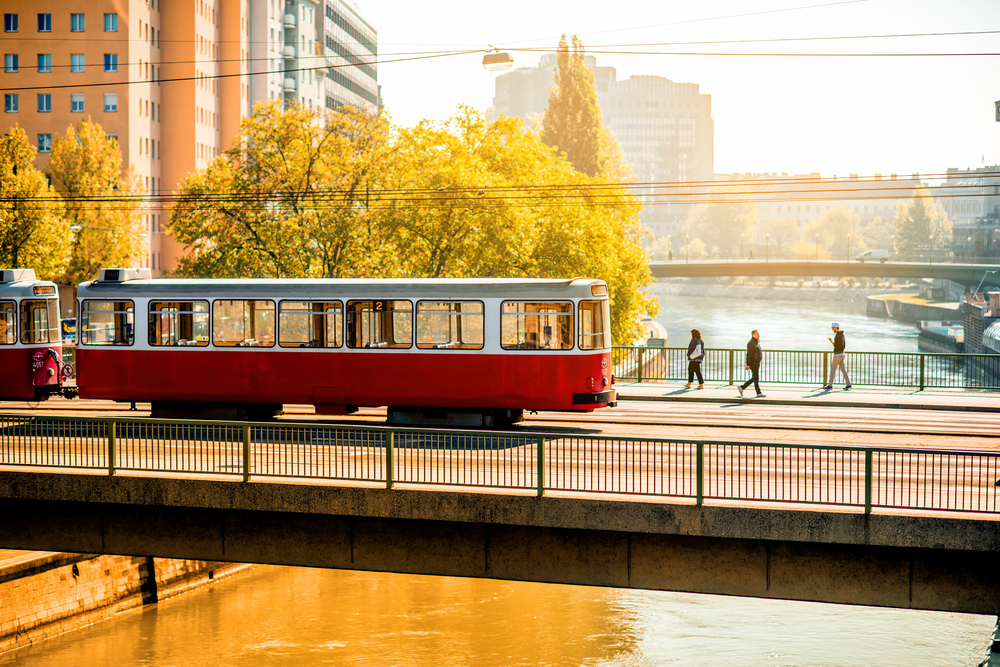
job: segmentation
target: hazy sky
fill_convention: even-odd
[[[481,68],[482,53],[390,63],[396,55],[500,47],[512,53],[516,67],[536,66],[542,53],[517,49],[554,49],[562,33],[579,35],[600,66],[615,66],[619,81],[635,74],[659,75],[678,82],[695,83],[712,98],[715,127],[715,171],[821,172],[825,176],[853,173],[937,173],[949,168],[1000,164],[1000,124],[995,120],[994,101],[1000,100],[1000,55],[879,57],[792,57],[696,55],[666,55],[662,52],[873,54],[877,53],[1000,54],[1000,0],[703,0],[699,2],[624,0],[597,1],[511,0],[355,0],[378,32],[380,59],[378,73],[385,105],[397,124],[412,125],[423,119],[445,119],[462,103],[484,110],[491,105],[496,75]],[[845,37],[998,30],[996,34],[683,45],[677,42]],[[639,55],[627,51],[657,52]]]

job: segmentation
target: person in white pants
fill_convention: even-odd
[[[846,352],[845,354],[846,343],[844,333],[840,328],[838,323],[834,322],[830,324],[835,336],[827,339],[832,343],[834,350],[830,373],[829,380],[824,389],[827,390],[832,390],[836,371],[839,367],[843,375],[845,383],[844,390],[850,390],[852,385],[846,367]]]

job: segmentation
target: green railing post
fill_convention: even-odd
[[[386,489],[391,490],[394,482],[393,475],[393,463],[394,435],[393,431],[388,431],[385,436],[386,454]]]
[[[643,347],[638,347],[640,348],[635,348],[638,356],[637,371],[637,375],[638,377],[637,382],[641,383],[643,378]]]
[[[872,488],[873,466],[873,454],[871,450],[867,450],[865,453],[865,514],[870,514],[872,506]]]
[[[537,493],[538,497],[542,497],[544,493],[544,436],[537,436],[536,441],[537,473]]]
[[[920,391],[923,391],[925,387],[925,355],[921,353],[920,358],[920,366],[919,387]]]
[[[828,379],[827,373],[829,367],[828,352],[823,352],[822,362],[823,361],[820,369],[821,373],[821,377],[820,379],[821,385],[826,386]]]
[[[730,386],[734,384],[734,359],[735,357],[734,352],[731,348],[728,352],[729,378],[729,384]]]
[[[250,479],[250,424],[243,424],[243,481],[247,483]]]
[[[696,446],[696,506],[702,506],[704,498],[704,444],[700,442]]]
[[[109,476],[114,476],[116,469],[116,422],[113,420],[108,420],[108,454]]]

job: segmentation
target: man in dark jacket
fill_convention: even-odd
[[[762,359],[762,351],[759,342],[760,336],[758,330],[753,330],[751,338],[747,345],[746,364],[746,369],[751,371],[751,378],[737,389],[742,397],[745,389],[752,383],[755,389],[757,398],[763,398],[765,395],[760,391],[759,382],[759,370]]]
[[[832,322],[831,327],[835,335],[834,338],[827,338],[833,344],[833,356],[830,373],[829,380],[824,389],[827,390],[832,390],[836,371],[839,366],[845,381],[845,390],[850,390],[852,386],[846,368],[846,344],[844,332],[840,328],[838,323]]]

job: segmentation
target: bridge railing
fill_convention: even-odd
[[[540,496],[550,491],[686,499],[700,505],[707,500],[821,505],[925,511],[1000,512],[1000,452],[965,451],[645,438],[617,438],[561,433],[458,431],[297,423],[192,422],[176,420],[45,417],[0,414],[0,465],[35,469],[100,470],[111,476],[123,471],[139,474],[201,476],[247,482],[255,478],[375,483],[390,489],[396,484],[533,491]]]
[[[852,385],[925,389],[930,388],[958,388],[982,390],[1000,389],[1000,355],[931,353],[847,352],[846,363]],[[629,347],[613,347],[613,360],[616,379],[624,381],[688,381],[688,348]],[[773,383],[825,385],[828,380],[832,351],[765,350],[760,370],[760,382]],[[701,371],[706,382],[739,383],[750,376],[745,367],[746,350],[707,348]],[[838,371],[837,381],[843,381]]]

